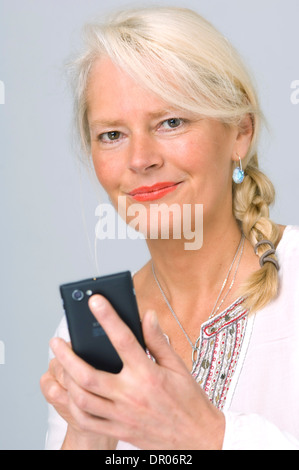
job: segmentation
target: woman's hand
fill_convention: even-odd
[[[55,358],[50,361],[48,371],[41,377],[40,384],[42,392],[47,400],[56,410],[60,415],[68,424],[68,428],[62,449],[78,449],[82,450],[93,449],[97,450],[100,449],[106,450],[115,449],[117,443],[116,439],[109,437],[82,431],[73,416],[71,410],[71,403],[72,401],[68,392],[65,377],[66,377],[66,373],[63,367],[58,360]],[[69,343],[64,345],[69,348],[71,352]]]
[[[56,338],[51,342],[52,349],[63,370],[63,386],[68,392],[68,409],[63,408],[62,412],[71,414],[72,427],[85,435],[96,436],[110,436],[132,444],[142,449],[221,449],[224,435],[225,421],[223,414],[213,406],[201,388],[192,377],[183,362],[167,342],[159,326],[154,312],[148,311],[145,315],[142,323],[145,342],[156,362],[150,360],[128,327],[123,323],[110,304],[103,296],[95,295],[89,301],[90,309],[106,332],[121,358],[123,362],[123,370],[118,374],[112,374],[94,369],[78,357],[74,353],[63,340]]]

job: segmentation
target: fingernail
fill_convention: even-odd
[[[105,300],[102,296],[98,295],[94,295],[90,298],[89,303],[92,308],[93,308],[98,310],[103,308],[105,304]]]

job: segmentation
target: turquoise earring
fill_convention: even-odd
[[[242,164],[240,156],[238,154],[240,165],[240,166],[234,169],[233,174],[233,180],[236,184],[240,184],[243,182],[244,178],[244,172],[242,168]]]

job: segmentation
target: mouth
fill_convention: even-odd
[[[173,182],[163,182],[150,186],[145,186],[137,188],[130,192],[129,195],[134,199],[138,201],[148,201],[160,199],[171,192],[175,191],[181,182],[177,183]]]

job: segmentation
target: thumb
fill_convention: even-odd
[[[152,310],[148,310],[145,314],[142,321],[142,325],[144,338],[146,345],[151,354],[159,365],[165,367],[169,369],[178,371],[183,368],[186,370],[186,367],[182,360],[173,349],[167,340],[158,322],[157,314]]]

